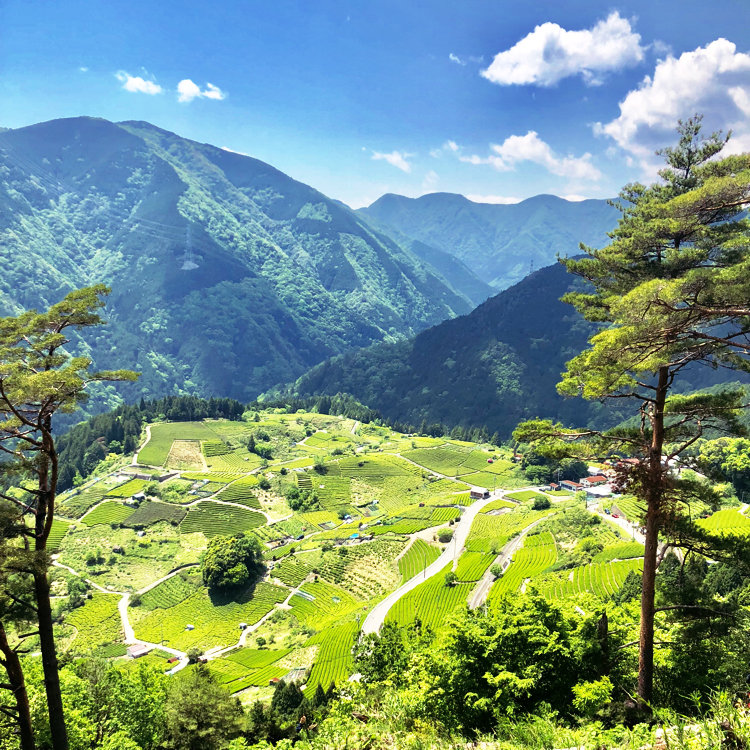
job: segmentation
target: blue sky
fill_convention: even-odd
[[[415,196],[434,191],[458,192],[477,200],[512,202],[543,192],[572,198],[612,197],[626,181],[652,178],[658,165],[653,149],[671,143],[677,118],[704,111],[708,128],[734,129],[733,150],[750,150],[750,0],[654,0],[607,5],[589,0],[514,2],[503,0],[334,2],[329,0],[290,0],[221,2],[113,0],[0,0],[0,126],[19,127],[44,120],[85,114],[115,120],[142,119],[194,139],[252,155],[355,207],[370,203],[386,191]]]

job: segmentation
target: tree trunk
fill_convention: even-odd
[[[57,657],[53,629],[53,623],[50,599],[50,589],[45,563],[43,570],[35,570],[34,575],[35,598],[38,610],[38,621],[41,653],[53,750],[68,750],[68,740],[63,707],[59,677]]]
[[[17,720],[19,729],[20,750],[35,750],[35,745],[28,698],[23,672],[18,654],[10,647],[4,627],[0,621],[0,653],[2,653],[2,661],[16,702]]]
[[[663,493],[664,468],[662,464],[664,433],[664,408],[669,386],[669,371],[667,366],[659,367],[657,388],[651,417],[652,439],[647,462],[647,471],[645,499],[647,504],[646,517],[645,548],[643,566],[639,646],[639,667],[637,692],[639,708],[649,711],[653,695],[653,667],[655,600],[655,580],[657,568],[658,536],[661,523],[661,509]]]

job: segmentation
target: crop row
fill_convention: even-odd
[[[314,636],[308,640],[306,645],[319,645],[319,650],[305,687],[305,693],[312,695],[319,685],[325,690],[332,684],[340,685],[347,680],[353,670],[352,650],[358,631],[357,623],[350,622],[338,626],[329,628],[325,631]]]
[[[228,453],[223,455],[213,456],[207,459],[207,462],[212,471],[223,472],[232,472],[234,471],[247,472],[251,471],[261,465],[262,459],[254,454],[250,454],[240,455],[236,453]]]
[[[208,537],[219,535],[231,536],[239,532],[248,531],[264,524],[266,520],[263,515],[254,511],[232,506],[224,505],[207,500],[199,503],[191,508],[187,515],[180,525],[180,530],[185,533],[201,532]]]
[[[254,491],[258,483],[257,477],[249,476],[240,479],[228,485],[217,495],[217,499],[229,502],[233,502],[241,504],[251,508],[261,509],[260,503]]]
[[[140,608],[145,611],[157,609],[167,609],[175,606],[197,591],[197,580],[185,571],[173,576],[141,595],[140,600]]]
[[[455,572],[459,580],[467,582],[478,581],[497,557],[495,554],[490,553],[474,552],[468,551],[463,553],[459,559]]]
[[[126,518],[132,514],[134,509],[116,501],[104,501],[83,517],[82,522],[90,527],[99,524],[105,524],[122,523]]]
[[[152,642],[161,642],[163,637],[165,645],[184,650],[194,646],[205,649],[217,646],[226,646],[238,640],[240,632],[239,625],[242,621],[252,626],[278,603],[287,597],[287,589],[262,582],[244,594],[231,599],[209,593],[204,587],[200,589],[170,608],[141,613],[135,608],[132,619],[137,637]],[[194,629],[188,630],[187,625],[192,625]]]
[[[232,449],[223,440],[205,440],[201,442],[201,448],[204,456],[211,457],[223,455],[232,452]]]
[[[89,652],[99,646],[122,638],[121,623],[117,606],[120,598],[114,594],[97,593],[81,607],[74,610],[66,616],[65,623],[75,628],[77,633],[70,649],[75,653]]]
[[[701,526],[710,531],[716,533],[746,533],[750,532],[750,518],[745,516],[735,509],[725,509],[716,512],[706,519],[699,522]]]
[[[122,525],[129,527],[146,526],[163,521],[178,524],[183,520],[187,512],[184,508],[171,504],[160,502],[150,502],[144,502],[128,516],[123,520]]]
[[[625,559],[643,557],[644,553],[644,546],[638,542],[627,542],[605,547],[602,551],[595,555],[592,561],[596,563],[603,563],[618,559]]]
[[[147,480],[139,479],[132,479],[106,491],[106,497],[124,498],[128,498],[136,494],[143,492],[145,488],[149,483]]]
[[[247,669],[260,669],[266,667],[283,658],[289,654],[292,649],[263,649],[263,650],[247,648],[242,648],[227,654],[226,659],[239,665]]]
[[[310,566],[302,561],[295,555],[290,555],[281,562],[276,565],[273,571],[273,576],[277,578],[285,584],[294,587],[298,586],[307,576],[311,570]]]
[[[420,539],[415,539],[412,545],[402,557],[398,560],[398,566],[404,582],[412,578],[438,558],[441,553],[438,548]]]
[[[525,546],[516,552],[512,562],[506,569],[501,578],[496,581],[491,590],[488,599],[489,603],[504,594],[513,594],[518,590],[526,579],[531,579],[543,573],[557,561],[557,550],[552,535],[548,532],[538,535],[527,537],[525,541]]]
[[[547,598],[561,598],[584,592],[589,592],[601,597],[610,595],[617,591],[630,571],[639,572],[642,568],[642,559],[630,559],[607,563],[594,563],[572,569],[572,576],[564,580],[555,580],[548,582],[540,581],[539,586],[540,592]]]
[[[304,595],[295,594],[290,601],[292,612],[300,621],[317,629],[322,629],[354,610],[360,605],[345,589],[320,581],[307,583],[300,588]]]
[[[451,586],[445,584],[445,574],[450,571],[452,564],[448,564],[445,568],[422,584],[400,598],[391,609],[386,617],[386,621],[393,621],[400,625],[408,625],[418,618],[423,625],[428,625],[434,629],[438,628],[449,613],[465,603],[472,587],[460,584]]]

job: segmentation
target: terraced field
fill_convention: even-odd
[[[175,606],[196,592],[200,586],[198,577],[187,572],[183,572],[170,578],[141,595],[139,608],[144,611],[150,611],[158,609],[168,609]]]
[[[644,546],[637,542],[627,542],[606,547],[593,558],[593,562],[598,563],[608,562],[618,559],[627,559],[641,557],[644,555]]]
[[[184,533],[200,532],[209,537],[220,535],[226,535],[230,536],[241,531],[248,531],[266,523],[265,517],[261,514],[248,509],[224,505],[208,501],[203,501],[192,507],[180,525],[180,530]]]
[[[333,551],[325,553],[316,565],[325,579],[346,589],[358,599],[367,600],[380,596],[397,587],[399,580],[394,560],[404,547],[404,542],[388,539],[376,539],[375,541],[363,543],[351,548],[347,548],[347,554],[343,555]]]
[[[698,521],[699,525],[711,532],[718,534],[745,534],[750,533],[750,518],[742,514],[737,509],[726,509],[717,511],[708,518]]]
[[[185,651],[192,647],[206,649],[217,646],[227,646],[237,641],[240,633],[239,623],[254,624],[278,603],[284,601],[288,592],[283,588],[262,582],[257,585],[252,593],[235,599],[228,599],[218,596],[210,596],[206,589],[202,588],[189,595],[173,606],[140,612],[138,608],[131,608],[131,620],[137,637],[147,641],[159,643],[164,639],[164,644]],[[153,590],[153,598],[160,597],[158,590],[163,584]],[[187,625],[192,625],[194,629],[188,630]],[[173,595],[171,590],[167,596]]]
[[[121,522],[123,526],[132,527],[144,527],[159,522],[164,521],[177,525],[185,518],[187,511],[180,506],[167,503],[147,501],[143,503]]]
[[[300,560],[299,556],[293,555],[287,557],[280,563],[275,566],[273,570],[273,576],[277,578],[285,584],[292,587],[298,586],[307,576],[311,572],[311,567],[307,564]]]
[[[471,585],[461,584],[450,586],[445,586],[445,574],[451,570],[452,564],[448,564],[444,569],[400,598],[391,609],[386,617],[386,621],[393,621],[400,625],[407,625],[413,622],[416,616],[425,625],[437,629],[447,615],[458,607],[466,605],[467,598],[471,590]]]
[[[543,576],[535,580],[534,584],[542,595],[549,599],[563,598],[584,592],[588,592],[603,597],[613,594],[620,586],[630,571],[642,571],[642,559],[629,559],[606,563],[595,563],[575,568],[563,579],[558,573],[551,577]]]
[[[150,427],[151,438],[137,455],[139,463],[154,466],[164,466],[170,451],[174,440],[216,440],[216,434],[203,422],[154,423]]]
[[[250,508],[261,509],[260,503],[256,495],[258,482],[257,478],[253,476],[248,476],[237,480],[228,485],[217,495],[217,499],[229,502],[239,503]]]
[[[57,506],[57,511],[66,516],[72,518],[79,518],[85,514],[89,509],[104,499],[105,494],[113,488],[116,484],[106,484],[103,482],[99,482],[84,490],[80,491],[75,491],[62,497]]]
[[[436,560],[440,554],[440,550],[435,546],[417,538],[401,559],[399,559],[398,564],[399,571],[402,576],[402,582],[409,580]]]
[[[65,624],[76,628],[76,634],[70,646],[70,650],[74,653],[89,653],[100,646],[105,645],[122,638],[121,623],[117,607],[119,596],[114,594],[94,593],[91,599],[86,601],[83,606],[74,610],[65,617]]]
[[[485,572],[497,557],[495,554],[489,553],[475,552],[467,551],[462,554],[454,571],[460,581],[465,582],[477,581],[482,578]]]
[[[493,585],[488,596],[488,603],[505,594],[512,594],[518,591],[526,579],[533,579],[543,573],[557,561],[557,551],[554,539],[550,532],[544,532],[540,534],[526,536],[523,547],[515,553],[513,560],[504,573]]]
[[[106,492],[106,497],[124,498],[128,498],[138,493],[142,493],[149,482],[141,479],[132,479],[120,485],[111,489]]]
[[[295,594],[290,601],[293,615],[302,622],[318,630],[322,630],[348,614],[359,608],[360,605],[353,596],[343,589],[318,579],[317,582],[304,583],[301,589],[303,595]]]
[[[332,683],[339,686],[348,679],[353,670],[352,650],[358,630],[358,626],[354,621],[335,627],[331,627],[309,639],[306,645],[315,645],[319,646],[318,654],[306,684],[305,691],[306,695],[313,695],[319,685],[327,690]]]
[[[47,542],[47,549],[52,552],[57,550],[63,538],[71,525],[67,522],[59,519],[54,519]]]
[[[104,501],[81,519],[83,523],[89,526],[93,526],[99,524],[106,524],[121,523],[133,513],[133,508],[115,501]]]

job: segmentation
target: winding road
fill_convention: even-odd
[[[459,558],[473,522],[477,514],[488,504],[502,496],[502,493],[492,495],[486,499],[477,501],[464,511],[460,520],[455,526],[452,540],[436,560],[373,607],[363,622],[362,633],[374,633],[379,631],[388,612],[399,599],[422,583],[428,578],[440,572],[445,566]]]

